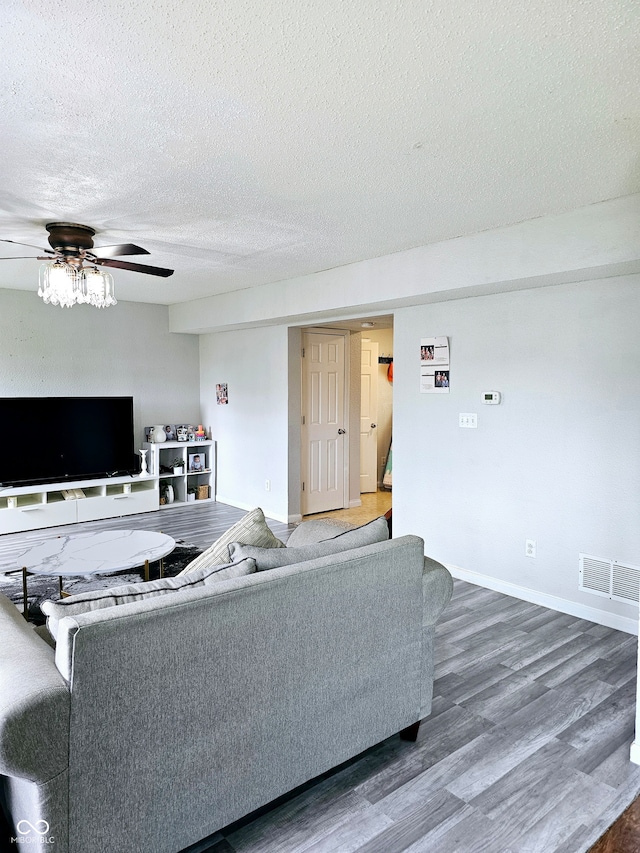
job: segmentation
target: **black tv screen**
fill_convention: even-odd
[[[4,486],[77,480],[128,473],[137,470],[137,461],[134,451],[133,420],[133,397],[41,397],[37,398],[0,398],[0,422],[6,435],[14,435],[24,439],[14,451],[4,453],[0,465],[0,483]]]

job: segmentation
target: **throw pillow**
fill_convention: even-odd
[[[227,564],[231,562],[229,550],[229,544],[235,542],[267,548],[285,548],[284,544],[274,535],[266,523],[262,508],[255,508],[237,522],[207,549],[184,568],[178,576],[186,574],[198,569],[214,565]]]
[[[44,601],[40,608],[47,618],[47,627],[53,638],[57,639],[59,621],[65,616],[72,616],[86,612],[134,602],[211,584],[227,579],[249,575],[256,571],[255,560],[247,559],[228,565],[204,567],[191,573],[185,577],[164,578],[146,582],[122,585],[107,589],[91,591],[70,596],[55,601],[51,600]]]
[[[256,562],[258,571],[261,571],[310,560],[387,540],[388,536],[388,526],[385,518],[381,517],[365,525],[342,533],[332,538],[301,547],[289,547],[282,549],[271,549],[255,547],[233,542],[228,549],[234,560],[253,558]]]
[[[286,543],[286,547],[300,547],[333,538],[342,532],[353,529],[355,526],[347,522],[330,519],[320,518],[322,519],[311,519],[302,522],[296,526]]]

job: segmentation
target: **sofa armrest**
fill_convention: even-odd
[[[0,686],[0,773],[42,783],[47,781],[64,770],[68,764],[68,746],[70,698],[66,683],[56,668],[53,651],[25,620],[12,602],[5,595],[0,595]]]
[[[423,574],[423,626],[429,626],[435,624],[449,602],[453,591],[453,579],[448,570],[441,564],[425,556]]]

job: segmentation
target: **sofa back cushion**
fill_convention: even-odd
[[[228,547],[233,560],[252,558],[256,561],[258,571],[276,568],[339,553],[356,548],[388,540],[388,526],[385,518],[381,517],[360,527],[340,533],[332,538],[300,547],[287,547],[283,549],[272,549],[249,546],[238,543],[233,543]]]
[[[63,598],[56,601],[48,600],[41,603],[41,609],[47,618],[47,627],[53,638],[57,638],[59,620],[66,616],[74,616],[80,613],[121,605],[210,584],[224,580],[251,574],[256,571],[255,561],[251,559],[243,559],[231,564],[200,568],[185,575],[139,583],[121,585],[106,589],[91,591]]]

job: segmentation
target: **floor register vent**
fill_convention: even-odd
[[[638,603],[640,595],[640,567],[628,565],[615,561],[583,554],[579,554],[579,590],[609,598],[617,601]]]

